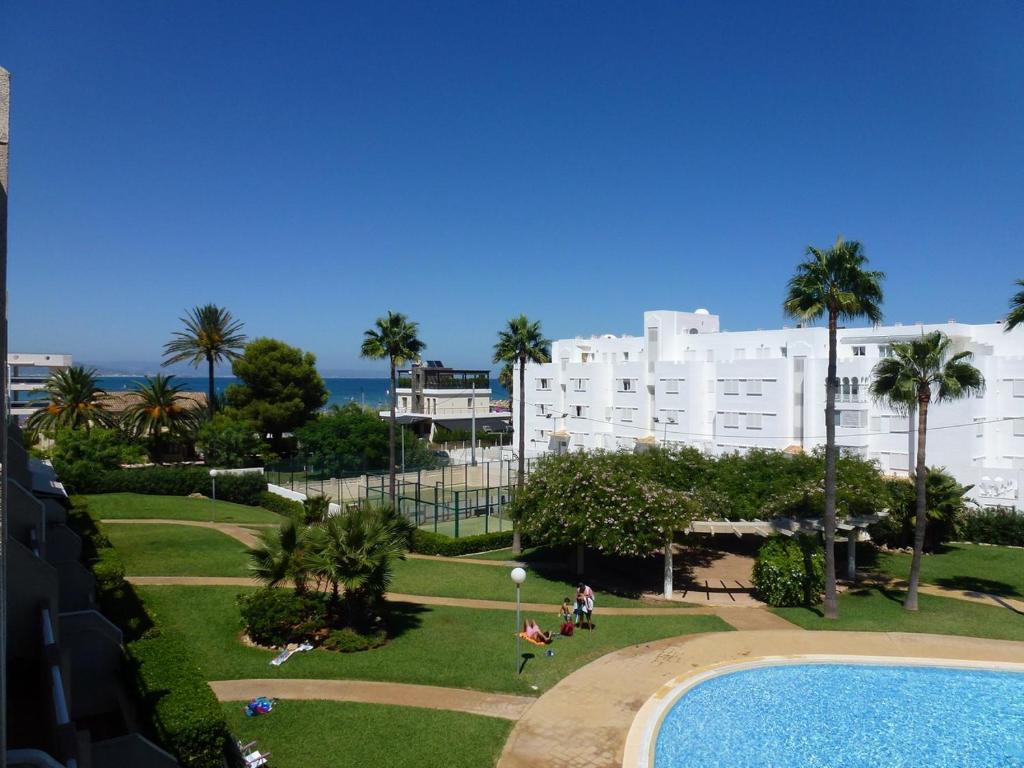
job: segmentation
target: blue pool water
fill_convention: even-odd
[[[657,736],[654,768],[911,768],[1024,768],[1024,673],[960,669],[842,664],[801,664],[755,668],[714,677],[687,691],[666,714]]]

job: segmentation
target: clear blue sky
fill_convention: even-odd
[[[221,2],[6,2],[0,24],[0,64],[13,72],[9,335],[17,350],[69,352],[85,360],[154,360],[185,307],[210,301],[230,307],[251,335],[271,335],[316,352],[323,368],[372,369],[357,358],[361,331],[388,308],[418,319],[430,356],[463,366],[489,363],[495,332],[506,318],[524,311],[553,338],[600,332],[640,332],[643,309],[709,307],[732,330],[779,325],[784,284],[807,244],[829,245],[838,233],[863,241],[873,266],[886,271],[886,319],[989,322],[1004,314],[1013,279],[1024,275],[1024,3],[1017,2],[512,2],[225,3]]]

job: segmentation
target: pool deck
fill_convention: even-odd
[[[499,759],[498,768],[534,768],[538,765],[580,768],[638,768],[636,744],[630,744],[630,759],[626,761],[627,739],[637,714],[653,695],[664,696],[686,677],[722,666],[766,658],[820,655],[1024,663],[1024,642],[992,640],[957,636],[893,633],[820,631],[768,629],[686,636],[644,644],[611,653],[570,674],[538,699],[516,724]]]

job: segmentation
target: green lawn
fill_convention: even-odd
[[[459,521],[458,537],[462,537],[504,531],[512,530],[512,522],[506,518],[501,518],[495,515],[486,516],[482,514],[480,517],[470,516]],[[435,525],[432,521],[422,523],[419,527],[425,530],[451,537],[455,537],[455,521],[439,522]]]
[[[596,617],[594,633],[556,640],[552,647],[556,656],[546,657],[542,648],[523,644],[522,652],[531,654],[520,677],[515,676],[514,612],[394,604],[393,627],[397,635],[383,648],[355,654],[341,654],[320,650],[297,654],[280,668],[268,665],[274,652],[244,646],[240,640],[241,623],[235,597],[245,591],[230,587],[189,587],[151,586],[137,588],[157,624],[182,634],[192,646],[204,674],[208,680],[279,677],[384,680],[537,695],[580,666],[614,649],[661,638],[707,631],[725,631],[731,628],[715,616]],[[557,616],[534,616],[546,630],[557,627]]]
[[[224,710],[233,734],[244,744],[255,740],[261,752],[271,752],[270,765],[274,768],[405,768],[411,766],[444,766],[448,768],[492,768],[513,725],[510,721],[470,714],[417,708],[344,702],[280,700],[268,716],[246,717],[241,702],[224,703]]]
[[[466,557],[477,559],[497,560],[501,561],[516,560],[529,563],[534,561],[541,562],[564,562],[566,558],[562,557],[557,557],[544,547],[528,547],[523,549],[520,555],[513,556],[511,548],[506,548],[468,555]]]
[[[390,589],[396,593],[510,601],[515,599],[514,586],[510,579],[511,567],[507,569],[492,566],[411,559],[395,563],[393,580]],[[569,572],[563,570],[540,572],[532,567],[522,588],[522,601],[560,605],[565,596],[574,599],[577,581]],[[596,613],[600,612],[601,607],[680,607],[680,603],[656,600],[640,601],[635,597],[612,594],[602,590],[600,581],[590,582],[596,592]]]
[[[187,497],[150,495],[125,493],[87,495],[82,497],[86,500],[90,515],[95,519],[149,519],[156,518],[237,523],[280,523],[284,519],[280,516],[260,507],[253,507],[220,501],[215,503],[207,499],[195,499]]]
[[[949,544],[940,553],[923,555],[921,569],[921,582],[958,589],[981,591],[1004,596],[1024,597],[1024,549],[968,544]],[[908,579],[912,555],[906,554],[879,552],[877,562],[877,569],[901,579]]]
[[[1024,640],[1024,616],[1005,608],[980,605],[956,599],[937,597],[925,594],[919,594],[919,612],[905,611],[902,607],[903,592],[877,588],[863,588],[844,593],[839,598],[839,620],[825,621],[819,609],[795,608],[779,608],[771,610],[784,618],[806,629],[823,630],[888,631],[975,636],[996,639]]]
[[[249,561],[245,546],[236,540],[216,530],[183,526],[152,524],[108,524],[101,526],[125,564],[126,573],[130,576],[250,576],[247,566]]]

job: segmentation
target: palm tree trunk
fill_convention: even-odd
[[[826,428],[825,475],[824,545],[825,551],[825,589],[824,614],[827,619],[838,619],[835,552],[836,510],[836,453],[835,420],[835,396],[837,369],[837,317],[835,312],[830,309],[828,325],[829,337],[825,416]]]
[[[213,356],[209,354],[207,355],[208,367],[208,408],[211,418],[214,414],[215,410],[215,385],[214,362]]]
[[[924,395],[919,398],[918,411],[918,435],[915,486],[916,484],[916,514],[914,548],[907,595],[904,602],[904,609],[912,611],[918,610],[918,588],[927,520],[926,497],[926,479],[925,452],[927,421],[927,413],[929,401],[928,395]]]
[[[521,492],[524,487],[525,479],[525,368],[526,356],[522,353],[519,358],[519,395],[520,399],[519,408],[519,448],[517,482],[517,492]],[[512,552],[513,556],[521,554],[521,536],[517,520],[513,516],[513,539]]]
[[[392,506],[395,506],[396,488],[396,475],[395,471],[396,453],[395,424],[397,403],[396,380],[396,371],[394,358],[392,356],[390,367],[391,400],[390,405],[389,440],[389,493]]]

